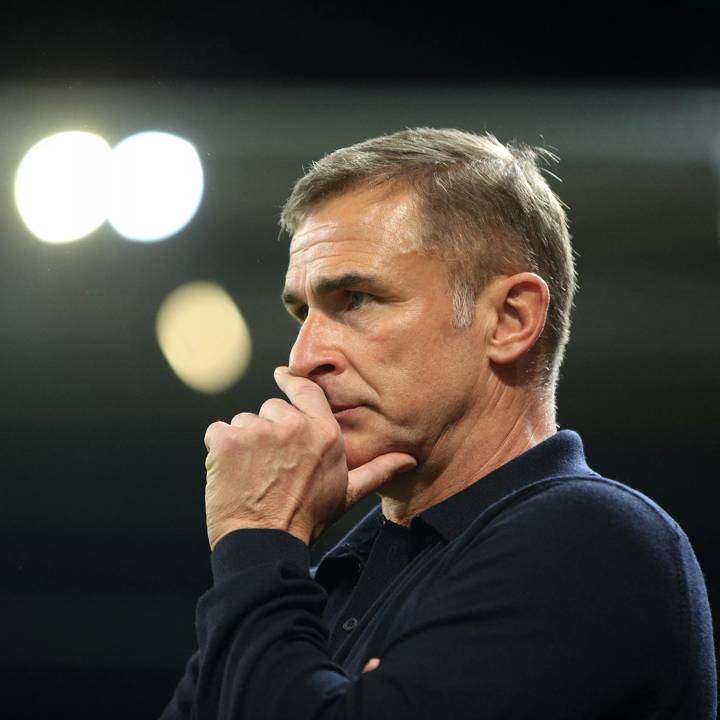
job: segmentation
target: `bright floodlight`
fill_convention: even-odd
[[[55,134],[40,141],[28,151],[20,163],[15,180],[15,199],[21,217],[31,232],[41,240],[51,243],[64,243],[79,239],[91,233],[104,222],[107,215],[107,198],[111,148],[103,138],[87,132],[72,131]]]
[[[178,287],[168,295],[159,308],[156,320],[156,332],[159,345],[169,365],[182,382],[199,392],[213,395],[222,392],[237,382],[247,369],[251,354],[251,338],[246,324],[238,308],[224,289],[215,283],[196,281]]]
[[[171,134],[158,132],[145,132],[129,136],[113,149],[113,165],[112,194],[109,220],[118,233],[131,240],[150,241],[164,239],[178,232],[192,219],[200,203],[203,191],[203,172],[199,157],[193,145],[181,138]]]

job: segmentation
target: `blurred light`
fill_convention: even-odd
[[[55,134],[40,141],[27,152],[20,163],[15,180],[15,199],[21,217],[31,232],[41,240],[51,243],[64,243],[80,239],[97,229],[107,217],[108,203],[107,189],[112,151],[107,142],[96,134],[72,131]]]
[[[251,355],[251,340],[248,328],[239,310],[230,296],[218,284],[198,280],[181,286],[168,295],[159,308],[156,321],[156,332],[159,345],[169,365],[180,379],[191,388],[201,393],[216,394],[228,389],[240,379],[248,367]]]
[[[163,132],[144,132],[130,136],[118,144],[113,150],[112,169],[112,194],[109,221],[118,233],[132,240],[150,241],[164,239],[180,231],[192,218],[198,209],[203,194],[203,172],[199,157],[193,145],[180,137]]]

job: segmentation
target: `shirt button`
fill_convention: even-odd
[[[355,629],[358,624],[358,619],[351,617],[344,621],[342,627],[346,632],[351,632]]]

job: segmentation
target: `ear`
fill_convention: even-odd
[[[547,284],[539,275],[529,272],[522,272],[499,280],[491,286],[489,300],[494,311],[490,316],[495,320],[490,324],[487,347],[489,359],[496,363],[503,364],[512,363],[531,350],[541,334],[545,325],[550,296]]]

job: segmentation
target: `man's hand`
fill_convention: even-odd
[[[309,544],[352,506],[381,487],[395,474],[416,466],[413,456],[398,452],[381,455],[348,473],[342,434],[322,388],[307,378],[291,375],[288,368],[281,367],[275,370],[275,381],[291,402],[275,398],[265,401],[258,414],[240,413],[230,423],[216,422],[208,427],[204,438],[207,451],[206,519],[211,550],[225,534],[240,528],[271,528],[285,530]]]

